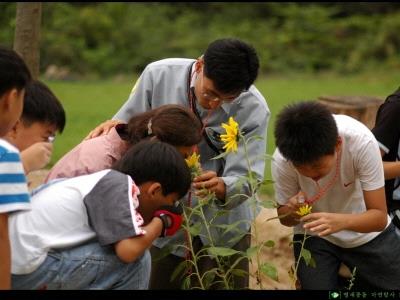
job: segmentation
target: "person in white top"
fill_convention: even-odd
[[[296,262],[301,254],[301,246],[305,233],[307,237],[304,243],[304,248],[310,251],[315,267],[301,259],[296,274],[302,289],[325,289],[330,290],[339,288],[338,275],[339,266],[343,261],[352,271],[356,267],[355,286],[362,282],[362,289],[397,289],[400,281],[400,238],[395,234],[394,227],[387,213],[385,200],[383,167],[377,141],[367,127],[353,118],[343,115],[333,115],[323,104],[310,101],[293,104],[284,108],[277,117],[274,133],[277,147],[273,155],[272,170],[276,199],[279,205],[277,209],[281,224],[294,227],[293,243]],[[312,207],[309,213],[302,213],[306,205]]]
[[[12,251],[12,289],[148,289],[151,265],[148,248],[157,237],[173,235],[180,227],[182,219],[180,206],[174,206],[179,198],[186,194],[190,187],[191,181],[190,171],[184,159],[174,146],[158,141],[143,141],[130,148],[111,168],[87,175],[66,179],[56,179],[40,187],[32,192],[32,211],[15,213],[9,217],[10,242]]]

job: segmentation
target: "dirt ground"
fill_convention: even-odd
[[[262,262],[267,262],[273,264],[278,271],[278,282],[267,277],[262,277],[262,283],[263,289],[270,290],[288,290],[293,289],[288,273],[289,270],[294,261],[292,249],[290,245],[292,229],[281,225],[277,219],[266,221],[268,219],[276,216],[276,209],[263,209],[257,218],[255,223],[257,227],[259,237],[259,241],[265,241],[270,240],[274,241],[275,246],[271,248],[264,248],[262,255]],[[47,170],[41,170],[30,173],[28,176],[28,180],[29,188],[32,189],[41,184],[48,172]],[[254,277],[250,277],[250,289],[260,289],[255,280]],[[250,265],[250,272],[254,274],[255,266]]]

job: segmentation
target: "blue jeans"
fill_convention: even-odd
[[[307,266],[301,258],[297,273],[302,289],[333,290],[338,289],[338,270],[341,262],[345,263],[352,272],[356,266],[354,285],[353,289],[357,289],[368,290],[377,289],[398,290],[400,281],[400,238],[395,231],[395,227],[392,222],[385,230],[372,240],[360,246],[352,248],[342,248],[316,236],[307,238],[304,248],[310,251],[312,257],[315,261],[316,267]],[[294,253],[296,261],[300,253],[300,243],[294,242]],[[303,235],[295,234],[293,240],[296,241],[302,241]]]
[[[33,272],[29,274],[19,275],[12,275],[12,289],[65,289],[69,290],[78,289],[148,289],[150,277],[151,262],[151,258],[148,250],[134,262],[128,264],[121,261],[115,253],[113,246],[102,247],[96,242],[91,242],[71,248],[59,250],[51,250],[48,254],[44,262]]]

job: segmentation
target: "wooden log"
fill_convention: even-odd
[[[376,97],[368,96],[319,96],[317,101],[325,105],[330,109],[332,113],[337,114],[344,114],[352,117],[358,120],[364,124],[371,130],[375,124],[375,120],[377,111],[379,107],[383,102],[384,100],[380,98]]]

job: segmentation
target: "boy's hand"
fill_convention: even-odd
[[[288,226],[293,226],[297,225],[300,221],[300,217],[297,213],[297,212],[301,206],[305,205],[305,200],[306,196],[305,196],[304,192],[300,191],[300,192],[288,200],[288,201],[285,205],[281,205],[278,209],[278,214],[280,217],[280,221],[283,225]]]
[[[21,152],[21,158],[24,168],[26,174],[32,171],[38,170],[46,166],[50,161],[53,148],[53,144],[49,142],[39,142],[32,145]]]
[[[156,217],[160,218],[163,224],[163,228],[160,236],[162,237],[175,235],[174,234],[180,229],[182,222],[182,213],[183,211],[181,206],[177,206],[162,206],[154,213],[154,217]]]
[[[289,200],[287,204],[285,205],[287,206],[291,216],[295,219],[300,221],[300,217],[297,213],[297,212],[301,206],[305,205],[304,203],[305,197],[303,192],[300,191],[300,192],[291,198]]]
[[[107,134],[110,130],[118,124],[123,123],[125,123],[124,122],[117,120],[108,120],[99,125],[87,135],[84,139],[85,140],[87,140],[98,136]]]
[[[301,218],[304,223],[304,229],[309,230],[314,233],[318,233],[318,236],[324,236],[343,230],[348,219],[348,215],[344,214],[328,213],[322,212],[317,213],[311,213]]]

